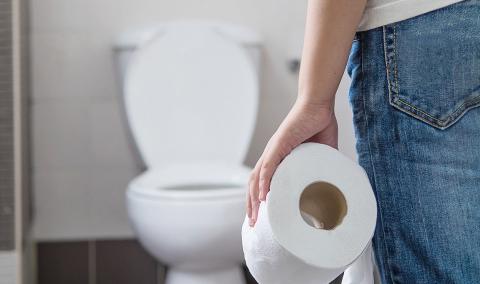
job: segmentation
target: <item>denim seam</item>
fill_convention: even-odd
[[[475,96],[469,100],[464,102],[445,119],[439,119],[411,104],[397,97],[395,103],[400,103],[393,105],[398,109],[406,112],[418,119],[423,121],[442,130],[447,128],[459,119],[469,110],[476,107],[480,107],[480,94]],[[405,105],[419,113],[420,113],[430,118],[429,119],[435,121],[432,122],[415,113],[416,112],[411,112],[402,108],[399,104]],[[466,107],[466,105],[470,105]]]
[[[395,90],[397,93],[398,96],[400,93],[398,75],[398,68],[397,64],[398,60],[397,47],[397,37],[396,24],[392,25],[393,31],[393,44],[394,60],[393,64],[394,70],[394,76],[396,89]]]
[[[368,130],[368,117],[366,111],[366,103],[364,83],[365,83],[364,60],[364,40],[360,41],[361,53],[361,61],[362,83],[361,87],[363,107],[365,126],[367,134],[368,144],[368,149],[370,162],[373,173],[373,178],[376,186],[378,184],[377,180],[377,176],[373,160],[373,156],[371,146],[370,132]],[[377,198],[378,206],[378,213],[380,218],[380,222],[382,227],[383,239],[383,243],[385,254],[384,258],[383,256],[384,268],[386,265],[388,276],[393,284],[395,284],[395,282],[392,275],[392,271],[389,252],[387,244],[386,237],[383,220],[384,220],[382,212],[382,207],[380,203],[381,198]],[[377,195],[379,195],[379,191],[377,189]]]
[[[389,102],[393,101],[392,100],[391,87],[391,83],[389,79],[390,75],[389,66],[389,62],[387,57],[387,53],[386,34],[386,27],[384,26],[382,27],[383,31],[383,38],[384,52],[385,64],[387,81],[388,91]]]
[[[436,128],[443,130],[454,124],[457,121],[468,111],[476,107],[480,107],[480,94],[473,97],[465,101],[448,115],[445,119],[437,118],[430,113],[404,100],[399,96],[400,92],[397,63],[398,59],[397,46],[397,33],[396,25],[392,23],[391,28],[393,31],[393,47],[387,47],[386,40],[386,26],[383,27],[386,65],[389,99],[390,104],[399,110]],[[392,48],[394,57],[393,60],[389,59],[387,54]],[[393,66],[393,80],[391,80],[391,74],[390,70]],[[391,88],[393,84],[395,88]]]

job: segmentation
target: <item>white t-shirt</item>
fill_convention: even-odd
[[[368,0],[367,2],[365,11],[358,28],[359,31],[362,31],[371,29],[410,18],[438,9],[463,0]]]

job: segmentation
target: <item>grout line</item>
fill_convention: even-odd
[[[91,284],[96,284],[96,242],[93,238],[92,240],[88,240],[88,283]]]
[[[156,284],[163,284],[165,280],[165,271],[166,271],[162,265],[158,262],[156,262]]]

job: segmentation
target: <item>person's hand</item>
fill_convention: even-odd
[[[269,141],[263,153],[256,164],[250,176],[249,185],[249,189],[247,193],[247,212],[250,226],[254,226],[257,219],[259,206],[261,201],[265,201],[267,193],[270,189],[270,182],[273,175],[279,164],[295,147],[304,142],[313,142],[325,144],[338,149],[338,133],[337,122],[333,110],[333,103],[314,103],[297,100],[295,104],[278,129]]]

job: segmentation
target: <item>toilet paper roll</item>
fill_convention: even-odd
[[[373,235],[376,221],[376,202],[367,176],[364,169],[336,150],[326,145],[315,143],[305,143],[293,150],[279,165],[271,181],[270,191],[265,202],[260,203],[259,213],[255,227],[249,227],[247,217],[242,228],[242,241],[246,264],[254,278],[261,284],[310,284],[328,283],[339,275],[366,250]]]

